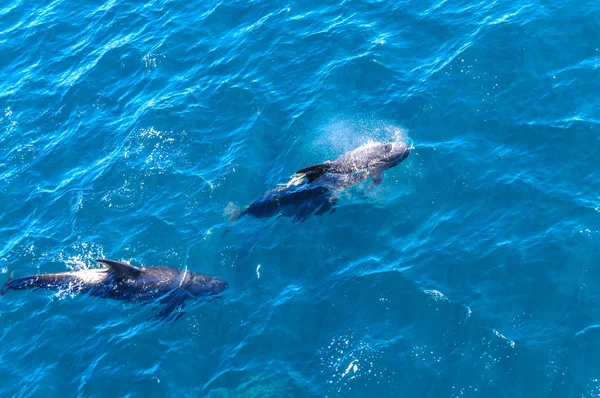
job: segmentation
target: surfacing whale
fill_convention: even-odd
[[[262,198],[253,202],[243,210],[231,203],[226,206],[225,213],[231,223],[245,215],[250,215],[256,217],[270,217],[276,215],[292,217],[293,222],[303,222],[312,215],[321,215],[327,212],[334,212],[337,201],[336,191],[347,188],[372,176],[372,182],[367,191],[382,182],[382,175],[384,171],[399,164],[410,154],[410,149],[405,142],[394,142],[390,143],[371,143],[364,145],[333,160],[307,167],[297,171],[289,182],[265,193]]]
[[[156,316],[157,319],[166,319],[175,320],[183,315],[183,309],[187,300],[199,297],[204,297],[216,295],[224,291],[229,285],[219,277],[200,274],[190,271],[161,266],[136,267],[126,263],[110,260],[100,259],[96,261],[103,265],[103,268],[88,269],[68,272],[34,275],[13,279],[13,270],[0,292],[0,297],[10,290],[40,289],[61,290],[77,293],[86,293],[95,297],[123,300],[136,303],[150,302],[157,299],[159,304],[164,306]]]

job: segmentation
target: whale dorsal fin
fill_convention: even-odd
[[[332,162],[326,160],[326,162],[307,167],[297,171],[295,174],[303,174],[307,178],[309,183],[315,180],[332,169]]]
[[[142,273],[142,269],[123,262],[116,261],[103,259],[95,260],[102,264],[116,275],[131,278],[138,277]]]

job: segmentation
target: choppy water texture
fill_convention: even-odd
[[[9,292],[0,302],[0,390],[3,396],[206,396],[210,397],[595,396],[600,392],[600,173],[600,3],[589,1],[344,1],[338,2],[200,1],[7,1],[0,4],[0,265],[4,279],[12,267],[16,276],[93,266],[95,257],[131,260],[135,264],[166,265],[221,276],[231,284],[224,298],[189,306],[187,315],[175,323],[147,324],[152,307],[51,292]],[[228,201],[244,206],[300,168],[334,157],[369,140],[382,141],[399,135],[412,138],[416,148],[405,162],[385,172],[383,184],[362,198],[367,182],[344,193],[335,213],[312,218],[299,225],[286,218],[242,219],[228,232],[222,213]]]

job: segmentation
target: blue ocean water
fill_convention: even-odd
[[[93,267],[97,257],[176,267],[221,276],[231,285],[220,300],[198,300],[178,322],[149,323],[151,306],[45,291],[9,292],[0,300],[0,390],[2,396],[398,397],[459,397],[599,396],[600,392],[600,172],[600,3],[589,1],[467,0],[291,2],[243,1],[35,1],[6,0],[0,10],[0,279],[14,267],[16,276]],[[336,157],[369,141],[388,141],[398,137],[410,138],[416,146],[407,160],[384,173],[383,183],[363,197],[368,181],[341,194],[336,212],[295,223],[288,218],[242,219],[230,228],[222,213],[229,201],[244,207],[302,167]]]

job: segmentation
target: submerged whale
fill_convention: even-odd
[[[9,290],[39,289],[64,290],[76,293],[86,293],[96,297],[130,301],[136,303],[147,302],[160,299],[159,304],[165,305],[155,317],[159,319],[177,319],[183,315],[182,311],[186,301],[193,298],[209,296],[219,294],[227,288],[228,284],[222,279],[218,277],[200,274],[187,270],[176,269],[162,266],[151,266],[139,268],[126,263],[110,260],[100,259],[96,261],[103,265],[103,268],[81,270],[69,272],[33,275],[13,280],[13,270],[0,292],[1,297]]]
[[[233,222],[245,215],[250,215],[256,217],[267,217],[279,215],[292,217],[294,222],[303,222],[312,215],[320,215],[329,211],[334,212],[337,201],[336,191],[350,187],[372,176],[372,182],[367,191],[382,182],[382,175],[384,171],[399,164],[410,154],[410,149],[405,142],[393,142],[391,143],[370,143],[362,146],[335,159],[298,170],[289,182],[265,193],[262,198],[253,202],[243,210],[231,203],[225,208],[225,215],[229,216],[229,221]]]

